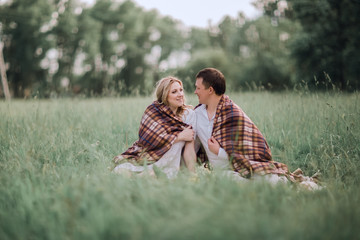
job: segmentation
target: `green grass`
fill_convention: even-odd
[[[197,182],[191,181],[186,171],[182,171],[176,179],[137,177],[130,178],[113,174],[109,170],[112,158],[123,151],[136,140],[140,118],[146,106],[151,102],[151,98],[77,99],[40,100],[0,102],[0,239],[201,239],[360,239],[360,192],[359,188],[360,152],[360,94],[323,93],[319,94],[291,93],[261,93],[230,94],[234,100],[256,124],[265,136],[272,150],[275,160],[286,163],[292,171],[299,167],[308,175],[321,171],[326,189],[315,192],[301,190],[290,184],[273,187],[266,183],[252,182],[245,184],[236,183],[217,174],[200,173]],[[196,105],[197,98],[190,96],[189,103]]]

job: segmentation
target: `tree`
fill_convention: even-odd
[[[47,0],[35,0],[31,1],[23,0],[14,0],[0,7],[0,21],[3,27],[3,39],[5,44],[4,51],[4,55],[5,61],[9,64],[9,68],[7,72],[9,83],[15,97],[27,97],[31,96],[33,90],[47,83],[47,70],[41,67],[40,63],[43,58],[52,45],[52,41],[48,39],[49,34],[46,28],[46,23],[50,22],[54,6]]]
[[[263,15],[272,18],[273,22],[280,18],[294,19],[293,18],[293,10],[292,8],[288,6],[288,4],[286,0],[257,0],[253,2],[253,5],[257,8],[263,11]]]
[[[142,94],[149,93],[145,87],[145,74],[147,70],[147,66],[145,63],[145,58],[146,54],[150,53],[152,47],[152,43],[150,40],[150,36],[151,32],[150,28],[155,20],[156,16],[153,12],[145,13],[131,1],[124,2],[119,10],[125,16],[122,21],[123,26],[120,33],[122,38],[122,41],[125,47],[124,54],[125,66],[117,76],[120,82],[123,86],[122,93]],[[140,11],[143,14],[139,14]]]
[[[197,72],[204,68],[209,67],[213,67],[221,70],[225,76],[230,76],[231,70],[233,66],[230,62],[226,54],[223,50],[219,48],[213,49],[206,48],[193,53],[191,59],[184,68],[179,68],[176,72],[176,76],[182,79],[185,89],[188,90],[194,89],[194,79]],[[231,85],[231,81],[229,81],[228,87],[229,89]]]
[[[294,12],[295,19],[301,23],[302,31],[297,36],[292,45],[292,54],[296,60],[298,80],[306,80],[312,86],[319,85],[323,87],[330,85],[329,80],[339,88],[344,90],[359,89],[360,85],[360,72],[358,67],[360,63],[360,50],[357,45],[360,40],[360,5],[359,1],[351,0],[335,1],[337,0],[304,0],[300,1],[292,0],[288,0]]]
[[[271,90],[280,90],[288,88],[293,85],[291,74],[293,65],[290,56],[290,52],[287,44],[298,27],[290,21],[284,18],[278,18],[276,22],[269,16],[264,16],[252,21],[243,21],[240,15],[237,22],[243,23],[237,27],[236,33],[231,36],[229,55],[236,66],[232,72],[231,79],[234,81],[233,86],[235,90],[241,88],[250,89],[262,87]]]
[[[82,39],[83,31],[82,31],[79,19],[81,18],[80,14],[82,13],[82,10],[75,0],[70,0],[66,1],[59,1],[58,8],[53,14],[58,17],[56,19],[56,24],[50,32],[55,38],[55,46],[54,50],[56,50],[58,54],[57,61],[58,65],[58,69],[54,74],[54,76],[48,76],[51,78],[50,89],[53,93],[59,94],[65,89],[72,85],[74,81],[74,65],[80,46]],[[76,13],[77,10],[80,13]]]

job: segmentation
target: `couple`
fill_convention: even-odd
[[[195,172],[196,161],[198,157],[203,163],[215,169],[220,169],[240,180],[255,178],[265,179],[275,183],[280,181],[309,182],[311,186],[314,179],[302,176],[301,169],[291,174],[285,164],[273,161],[269,147],[265,139],[259,130],[246,114],[225,94],[226,86],[225,77],[219,70],[212,68],[205,68],[196,75],[195,92],[199,100],[199,105],[193,110],[191,106],[185,105],[185,98],[181,81],[173,77],[167,77],[158,81],[156,89],[156,100],[144,111],[139,130],[139,139],[125,152],[113,159],[117,165],[114,169],[115,172],[144,172],[146,168],[151,175],[159,169],[170,178],[176,175],[180,167],[181,157],[183,157],[186,166],[191,172]],[[143,166],[145,160],[147,165]]]

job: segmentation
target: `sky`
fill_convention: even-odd
[[[247,18],[254,18],[260,15],[262,13],[250,4],[255,0],[134,0],[137,4],[147,10],[153,9],[157,9],[161,15],[167,15],[182,21],[186,26],[204,27],[208,27],[208,20],[211,20],[211,24],[218,24],[226,14],[235,18],[239,12],[243,12]],[[94,0],[82,0],[89,3],[94,2]]]

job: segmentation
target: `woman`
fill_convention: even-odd
[[[169,76],[162,79],[157,83],[155,92],[156,100],[146,108],[141,120],[139,132],[139,138],[128,150],[114,158],[114,162],[118,165],[114,168],[114,172],[118,173],[129,172],[127,171],[142,173],[146,170],[153,175],[155,170],[159,169],[166,174],[168,178],[174,177],[177,173],[180,167],[180,161],[182,156],[188,169],[192,172],[195,172],[195,167],[196,157],[194,145],[195,132],[193,128],[196,124],[196,119],[194,111],[189,106],[185,105],[185,99],[182,82],[177,78]]]

